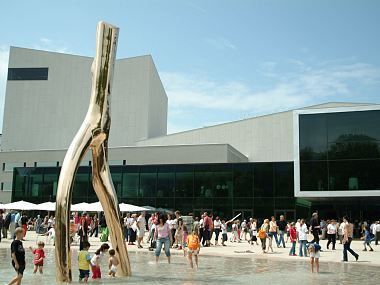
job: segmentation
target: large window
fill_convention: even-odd
[[[254,213],[256,217],[263,217],[267,215],[273,215],[276,203],[282,207],[289,207],[287,203],[293,203],[293,162],[267,163],[238,163],[170,165],[119,165],[110,167],[112,178],[119,201],[138,205],[181,210],[185,214],[193,212],[198,214],[203,211],[211,211],[222,218],[230,219],[237,212],[242,211]],[[15,169],[14,176],[12,199],[17,200],[21,199],[33,202],[53,201],[56,196],[60,167],[20,167]],[[73,203],[98,201],[91,180],[91,166],[81,166],[78,171],[74,184]],[[284,198],[276,201],[274,195]]]
[[[44,67],[45,68],[8,68],[8,80],[48,80],[48,68]]]
[[[309,191],[376,190],[380,189],[379,167],[380,163],[380,110],[373,110],[371,111],[339,112],[334,113],[314,114],[299,114],[299,121],[300,170],[300,191]]]

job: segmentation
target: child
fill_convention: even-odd
[[[21,241],[24,237],[24,232],[23,228],[19,227],[14,231],[15,236],[15,240],[11,243],[11,250],[12,264],[14,268],[17,273],[17,276],[12,279],[9,283],[9,285],[14,284],[20,285],[23,277],[23,273],[25,269],[25,250],[24,250],[22,241]]]
[[[312,243],[308,244],[308,251],[310,256],[311,272],[314,273],[314,262],[316,266],[316,272],[319,273],[319,264],[320,252],[321,248],[319,244],[315,243]]]
[[[103,254],[107,252],[109,248],[109,246],[107,243],[103,243],[100,248],[96,251],[94,256],[91,259],[91,263],[92,279],[100,279],[101,277],[100,261]]]
[[[184,224],[183,228],[183,232],[182,241],[181,243],[183,248],[184,258],[186,255],[186,250],[187,244],[188,232],[187,228]]]
[[[79,277],[79,282],[83,282],[83,281],[87,284],[90,273],[90,263],[91,259],[90,255],[88,251],[90,247],[90,243],[86,241],[84,241],[83,244],[83,249],[78,253],[78,257]]]
[[[225,242],[228,240],[227,233],[227,224],[229,223],[224,221],[226,220],[222,220],[221,228],[222,236],[222,246],[226,246]]]
[[[200,243],[199,238],[195,230],[193,230],[192,234],[188,236],[187,240],[188,250],[188,257],[190,264],[191,268],[194,268],[193,264],[193,260],[192,257],[194,253],[196,266],[198,269],[198,256],[200,249]]]
[[[295,250],[296,250],[297,232],[296,227],[295,229],[295,224],[293,221],[290,225],[288,237],[289,235],[292,246],[289,253],[290,256],[296,256]]]
[[[375,237],[370,231],[370,227],[368,226],[365,227],[365,232],[363,237],[361,238],[364,239],[364,247],[363,251],[367,251],[367,247],[366,246],[368,245],[370,249],[369,251],[374,251],[372,247],[371,246],[371,242]]]
[[[44,246],[45,246],[44,242],[40,241],[38,243],[38,247],[37,249],[33,249],[31,246],[29,247],[31,251],[34,255],[34,269],[33,273],[35,274],[39,268],[40,275],[41,274],[43,274],[43,268],[45,255],[44,250]]]
[[[114,249],[110,249],[109,252],[110,257],[109,260],[109,275],[114,278],[116,274],[117,270],[117,266],[119,265],[119,259],[115,256],[115,252],[116,253]]]

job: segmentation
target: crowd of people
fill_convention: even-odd
[[[360,255],[351,248],[351,242],[355,236],[354,231],[355,226],[350,222],[348,217],[344,217],[339,221],[333,219],[329,220],[320,220],[317,213],[313,213],[310,220],[300,219],[288,222],[282,214],[277,220],[273,215],[270,219],[259,220],[254,218],[240,220],[238,216],[229,220],[223,219],[206,212],[197,217],[192,214],[183,217],[178,210],[174,214],[168,213],[153,213],[147,216],[145,212],[137,214],[127,213],[120,221],[124,229],[125,242],[130,246],[135,246],[139,249],[144,248],[144,244],[148,244],[149,250],[154,251],[157,263],[163,249],[169,264],[171,260],[171,250],[181,250],[188,259],[190,267],[198,266],[198,258],[201,247],[220,246],[227,246],[227,242],[234,243],[246,242],[252,245],[259,245],[263,254],[275,252],[273,247],[284,247],[290,242],[289,256],[310,257],[311,271],[319,272],[319,264],[320,252],[324,250],[320,244],[320,239],[327,239],[326,249],[336,250],[336,243],[343,244],[343,262],[348,261],[348,252],[358,261]],[[109,252],[109,276],[115,276],[119,262],[114,250],[107,245],[109,234],[105,217],[102,213],[90,215],[85,212],[80,213],[74,212],[71,217],[71,240],[79,242],[79,250],[78,259],[80,280],[86,282],[89,277],[91,268],[93,280],[101,277],[100,268],[100,261],[105,252]],[[20,284],[25,266],[25,254],[22,244],[27,231],[34,231],[38,234],[51,236],[54,240],[55,226],[55,217],[51,215],[44,216],[38,215],[34,218],[28,217],[25,212],[12,211],[6,212],[1,211],[0,216],[0,238],[14,239],[11,246],[12,263],[18,275],[9,284]],[[378,245],[380,238],[380,222],[376,221],[371,223],[365,222],[360,223],[359,237],[363,240],[363,251],[373,251],[372,242]],[[34,265],[34,273],[38,272],[43,273],[44,243],[39,241],[37,249],[29,248],[35,256]],[[89,240],[90,236],[99,237],[103,244],[92,257],[88,252],[90,245]],[[311,234],[312,240],[307,239]]]

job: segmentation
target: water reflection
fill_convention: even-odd
[[[371,284],[380,277],[378,267],[357,263],[348,264],[334,263],[326,263],[322,261],[319,275],[309,273],[309,266],[308,259],[295,258],[294,261],[268,259],[257,257],[239,257],[235,258],[227,257],[200,257],[200,267],[198,271],[190,269],[182,255],[174,255],[172,264],[168,265],[163,258],[159,264],[155,264],[153,253],[143,252],[134,253],[130,252],[130,256],[132,263],[133,277],[123,279],[110,279],[106,276],[107,266],[105,257],[102,266],[104,279],[96,284],[181,284],[185,285],[205,284],[209,285],[218,284],[264,284],[270,282],[270,285],[281,284],[323,284]],[[27,251],[27,260],[28,264],[24,278],[24,284],[38,285],[49,284],[55,284],[55,274],[54,251],[47,248],[44,275],[32,275],[32,264],[33,256]],[[0,285],[8,281],[15,274],[10,264],[10,252],[6,249],[0,249]],[[77,269],[77,251],[73,251],[73,283],[77,284],[78,273]]]

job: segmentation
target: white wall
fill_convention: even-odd
[[[293,161],[293,134],[292,111],[280,113],[244,120],[208,127],[141,141],[136,145],[165,145],[188,144],[223,143],[229,144],[243,154],[248,157],[249,161]]]
[[[91,84],[91,78],[90,69],[93,58],[20,48],[11,47],[9,63],[9,67],[49,67],[48,80],[34,81],[7,81],[3,128],[3,141],[1,146],[3,151],[19,150],[62,149],[67,148],[83,120],[88,108]],[[150,55],[125,59],[117,60],[115,66],[114,81],[111,100],[111,111],[112,121],[110,137],[110,146],[118,146],[133,145],[135,141],[159,135],[166,135],[167,107],[167,98]],[[155,102],[156,114],[151,118],[149,117],[150,101]]]

